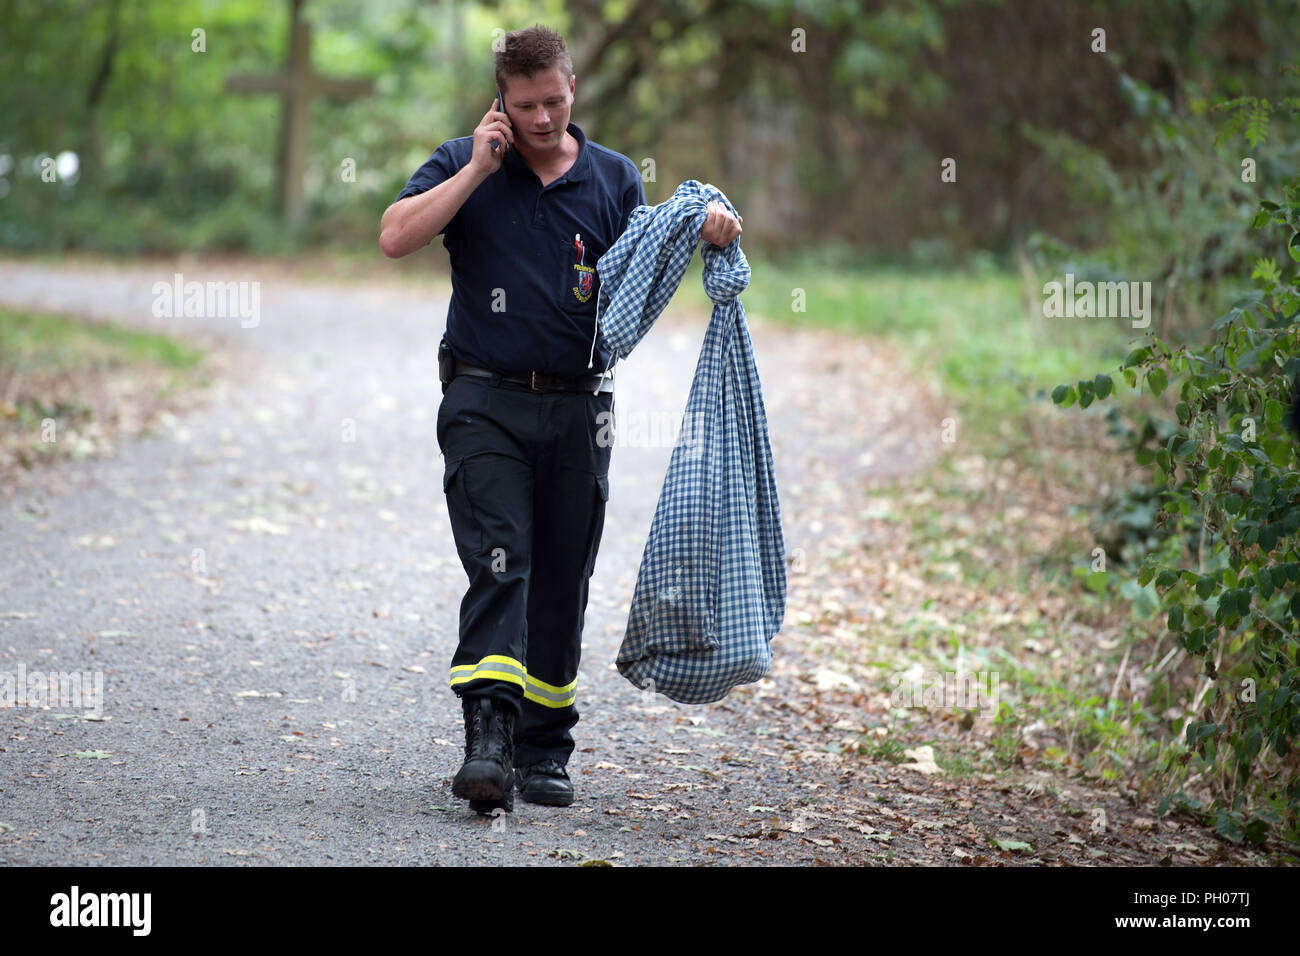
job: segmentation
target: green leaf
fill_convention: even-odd
[[[1098,399],[1105,399],[1111,394],[1113,386],[1112,379],[1107,375],[1099,373],[1095,377],[1093,383],[1094,390]]]
[[[994,843],[1001,849],[1005,851],[1026,852],[1032,851],[1032,845],[1026,842],[1010,840],[994,840]]]
[[[1157,396],[1162,393],[1167,385],[1167,375],[1163,369],[1157,367],[1150,370],[1147,377],[1147,382],[1153,394]]]
[[[1267,553],[1272,551],[1276,544],[1278,536],[1278,527],[1273,524],[1268,524],[1260,529],[1258,541],[1261,550]]]
[[[1235,493],[1231,493],[1223,499],[1223,507],[1226,514],[1235,515],[1241,511],[1243,504],[1243,500],[1241,496]]]
[[[1216,583],[1214,577],[1207,575],[1203,575],[1197,581],[1195,588],[1197,594],[1202,600],[1206,599],[1213,593],[1216,588]]]
[[[1240,843],[1244,837],[1244,831],[1239,822],[1231,815],[1225,811],[1219,810],[1215,825],[1216,831],[1235,843]]]
[[[1284,758],[1289,754],[1289,742],[1281,727],[1274,732],[1272,740],[1273,747],[1279,757]]]
[[[1167,618],[1167,628],[1171,631],[1181,631],[1184,623],[1184,607],[1180,604],[1173,607],[1170,611]]]
[[[1053,402],[1059,405],[1064,403],[1064,400],[1071,390],[1070,386],[1062,384],[1053,389],[1051,396]]]
[[[1293,232],[1288,243],[1288,252],[1294,260],[1300,262],[1300,232]]]
[[[1254,727],[1246,734],[1245,743],[1246,755],[1250,760],[1257,756],[1262,745],[1262,734],[1259,727]]]
[[[1124,368],[1121,373],[1130,388],[1135,388],[1137,379],[1136,373],[1132,369]]]
[[[1123,363],[1125,367],[1137,365],[1149,357],[1150,353],[1148,348],[1143,347],[1131,351]]]
[[[1245,828],[1247,837],[1253,843],[1258,844],[1262,844],[1266,841],[1268,833],[1268,824],[1261,814],[1261,817],[1254,818],[1247,823]]]
[[[1287,470],[1293,451],[1293,442],[1289,439],[1269,439],[1265,438],[1263,444],[1267,455],[1270,461],[1280,469]]]

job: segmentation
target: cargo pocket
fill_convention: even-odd
[[[584,571],[586,576],[590,577],[593,572],[596,555],[602,538],[608,494],[608,474],[598,474],[593,476],[595,480],[593,496],[592,528],[587,542],[587,557]]]
[[[463,465],[464,459],[447,460],[443,482],[451,525],[458,552],[464,557],[480,554],[482,550],[482,531],[466,491]]]

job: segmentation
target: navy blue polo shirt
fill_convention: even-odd
[[[450,257],[452,288],[445,337],[454,355],[465,362],[507,373],[535,371],[572,376],[597,375],[607,368],[611,354],[594,338],[599,279],[594,269],[598,260],[624,231],[631,213],[638,205],[648,205],[638,168],[628,157],[587,140],[582,130],[571,121],[566,130],[579,142],[579,153],[571,169],[546,186],[513,148],[500,167],[474,190],[441,233]],[[397,198],[419,194],[442,183],[469,163],[472,153],[472,135],[445,141],[412,176]]]

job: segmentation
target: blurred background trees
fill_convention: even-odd
[[[379,213],[440,141],[469,133],[492,97],[492,33],[543,20],[565,33],[574,56],[577,90],[573,117],[591,137],[656,168],[646,193],[655,203],[686,177],[718,183],[746,213],[746,242],[776,253],[818,245],[842,255],[949,264],[979,252],[1007,259],[1039,233],[1085,251],[1113,242],[1111,256],[1159,266],[1197,250],[1179,281],[1233,270],[1242,251],[1222,232],[1224,209],[1250,203],[1231,163],[1217,169],[1179,149],[1181,124],[1204,124],[1211,95],[1279,98],[1288,43],[1300,37],[1291,2],[1170,1],[1050,4],[1024,0],[828,0],[582,0],[569,4],[455,3],[426,0],[308,0],[303,12],[314,28],[312,65],[324,75],[374,78],[375,94],[343,105],[314,99],[306,180],[308,215],[301,229],[287,231],[279,221],[276,171],[281,98],[227,93],[227,77],[285,69],[290,3],[96,0],[8,0],[0,5],[2,205],[0,244],[9,249],[78,248],[124,253],[186,249],[293,251],[314,244],[373,243]],[[75,153],[79,169],[56,185],[40,180],[36,162]],[[1258,178],[1297,157],[1294,139],[1273,141]],[[940,163],[955,159],[956,183],[941,181]],[[355,161],[354,182],[341,175],[346,160]]]

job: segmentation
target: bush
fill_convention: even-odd
[[[1128,447],[1140,465],[1151,469],[1151,486],[1161,507],[1154,522],[1174,547],[1149,550],[1135,579],[1139,586],[1154,584],[1165,626],[1195,666],[1194,691],[1175,728],[1180,739],[1167,748],[1160,778],[1166,790],[1200,781],[1210,796],[1204,801],[1179,789],[1163,799],[1161,813],[1175,805],[1201,815],[1228,839],[1262,842],[1276,829],[1293,842],[1300,835],[1300,621],[1300,462],[1295,435],[1288,433],[1288,407],[1297,398],[1290,383],[1300,374],[1300,297],[1296,263],[1300,261],[1300,179],[1285,183],[1280,200],[1261,200],[1252,227],[1279,233],[1291,261],[1259,257],[1250,276],[1257,286],[1214,323],[1209,343],[1193,347],[1169,344],[1151,332],[1138,341],[1118,371],[1131,388],[1178,398],[1163,425],[1132,430]],[[1105,373],[1053,391],[1057,405],[1085,407],[1114,395],[1112,378]],[[1258,135],[1260,124],[1245,126]]]

